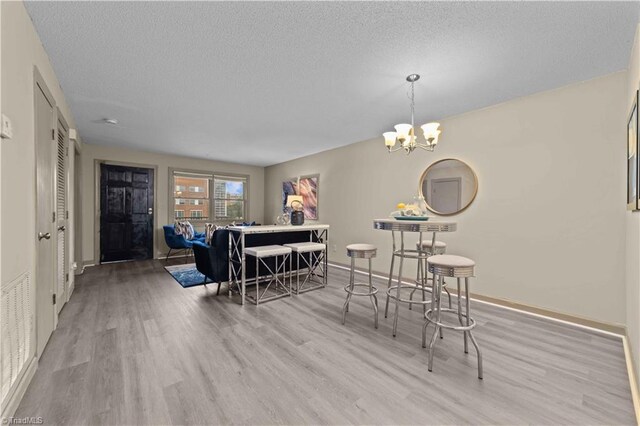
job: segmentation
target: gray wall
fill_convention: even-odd
[[[522,98],[441,121],[443,132],[436,153],[417,151],[410,155],[387,153],[381,137],[269,167],[265,174],[265,221],[273,221],[280,210],[281,181],[292,176],[320,173],[319,196],[319,220],[331,225],[330,260],[346,263],[345,244],[357,242],[373,243],[379,247],[378,257],[374,261],[375,270],[387,271],[390,263],[391,234],[373,229],[371,220],[387,216],[400,201],[410,201],[417,192],[419,176],[430,163],[443,158],[458,158],[468,163],[479,176],[479,190],[476,200],[466,211],[451,218],[458,222],[458,232],[438,236],[448,243],[449,252],[471,257],[478,262],[473,292],[612,324],[625,324],[624,246],[625,236],[625,132],[621,117],[625,116],[624,92],[626,85],[626,71]],[[408,245],[415,244],[417,236],[410,236]],[[410,263],[411,274],[415,274],[415,263]]]

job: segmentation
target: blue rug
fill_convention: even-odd
[[[202,285],[206,277],[198,271],[194,263],[178,265],[165,266],[165,270],[170,273],[175,280],[184,288],[193,286]]]

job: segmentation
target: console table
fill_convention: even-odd
[[[325,245],[325,254],[324,267],[325,275],[327,270],[328,246],[328,233],[330,226],[325,224],[310,224],[306,225],[276,225],[254,226],[233,226],[228,228],[229,232],[229,276],[229,296],[235,289],[241,296],[241,304],[244,305],[245,300],[247,280],[246,271],[246,261],[244,247],[249,247],[253,245],[247,245],[247,236],[259,234],[264,234],[264,242],[259,245],[277,244],[281,244],[280,240],[283,234],[289,234],[293,232],[299,232],[308,234],[309,241],[319,242]]]
[[[458,225],[454,222],[424,221],[387,219],[377,219],[373,221],[374,229],[380,230],[391,231],[393,243],[393,250],[389,275],[385,316],[389,302],[389,298],[395,299],[395,310],[393,326],[393,336],[396,336],[399,309],[399,303],[412,303],[412,301],[401,298],[401,288],[416,288],[412,285],[402,285],[402,275],[403,261],[405,258],[416,259],[420,262],[424,261],[427,257],[426,252],[416,249],[405,249],[405,232],[419,233],[419,241],[422,241],[422,235],[426,232],[432,232],[432,247],[435,247],[436,235],[437,232],[455,232]],[[399,257],[399,268],[397,282],[397,286],[391,286],[393,278],[395,257]],[[396,232],[400,232],[400,248],[396,249]],[[395,295],[391,294],[393,290],[397,291]]]

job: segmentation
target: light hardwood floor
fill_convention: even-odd
[[[635,420],[621,340],[476,302],[471,306],[479,325],[475,333],[484,354],[484,380],[477,380],[475,353],[463,354],[461,334],[449,332],[438,342],[433,373],[427,372],[427,351],[421,347],[421,309],[411,311],[402,306],[397,339],[391,337],[392,318],[383,319],[384,297],[380,297],[380,328],[376,331],[368,298],[353,298],[345,327],[341,323],[341,309],[345,296],[342,286],[348,277],[343,270],[331,269],[330,287],[261,305],[238,306],[236,298],[215,294],[215,286],[182,289],[163,268],[163,261],[149,261],[92,267],[78,278],[75,293],[61,314],[60,321],[40,361],[39,368],[15,416],[42,416],[46,424],[575,424],[635,424]],[[387,285],[376,280],[379,289]]]

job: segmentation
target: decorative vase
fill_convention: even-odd
[[[421,216],[425,216],[428,214],[428,210],[426,201],[422,195],[419,195],[414,197],[414,203],[418,208]]]

